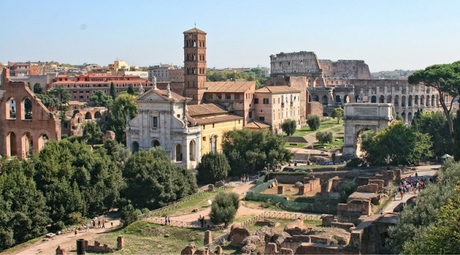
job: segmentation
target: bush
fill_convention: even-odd
[[[134,208],[130,202],[129,204],[123,207],[122,208],[121,214],[121,218],[123,221],[123,226],[125,227],[136,221],[137,221],[138,217],[139,216],[141,215],[141,211],[138,209],[134,209]]]
[[[283,131],[284,132],[289,136],[293,135],[295,133],[297,125],[295,120],[287,119],[282,123],[281,127]]]
[[[307,119],[307,123],[311,130],[317,130],[320,126],[321,124],[319,116],[315,115],[308,115]]]
[[[332,143],[333,139],[333,135],[332,132],[317,132],[316,134],[316,138],[321,144],[328,143]]]
[[[340,196],[340,202],[345,203],[350,195],[357,190],[358,185],[354,182],[342,182],[338,188]]]
[[[214,224],[219,224],[224,223],[227,227],[229,223],[233,222],[234,218],[239,207],[239,195],[235,193],[227,193],[219,192],[216,196],[212,204],[210,216],[211,220]]]
[[[346,164],[347,167],[358,167],[362,162],[363,161],[359,158],[355,158],[348,160]]]

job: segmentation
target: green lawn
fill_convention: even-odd
[[[333,130],[334,132],[338,132],[342,130],[343,130],[343,120],[341,123],[337,123],[337,120],[335,119],[323,119],[319,128],[316,130],[315,131],[311,130],[309,126],[303,127],[295,132],[293,135],[294,136],[305,136],[305,135],[320,131],[334,127]]]
[[[285,147],[296,148],[301,148],[305,146],[307,144],[305,143],[298,143],[295,145],[291,145],[291,143],[287,142],[286,144],[285,142]]]
[[[339,135],[334,137],[333,138],[333,142],[331,143],[320,144],[319,142],[316,142],[313,146],[314,149],[318,149],[331,151],[336,150],[339,148],[342,148],[344,143],[344,137],[343,135]],[[335,140],[338,139],[338,141]],[[331,147],[332,145],[332,149]],[[325,147],[327,148],[324,148]]]

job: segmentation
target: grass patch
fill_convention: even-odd
[[[285,142],[285,147],[296,148],[301,148],[305,146],[307,144],[305,143],[298,143],[295,145],[290,144],[292,143],[287,142],[286,144]]]
[[[319,142],[314,143],[313,148],[316,149],[326,150],[331,151],[339,149],[337,148],[342,148],[344,143],[344,137],[343,135],[339,135],[334,137],[333,138],[333,142],[331,143],[320,144]],[[335,140],[338,139],[338,141]],[[324,148],[325,147],[327,148]]]
[[[111,232],[97,236],[97,240],[102,243],[109,245],[109,247],[117,247],[117,238],[120,234],[124,236],[124,249],[120,251],[115,250],[115,253],[122,254],[178,254],[191,242],[195,242],[196,246],[199,247],[203,246],[204,236],[204,231],[199,229],[191,229],[160,225],[141,221],[137,221],[125,228],[119,228]],[[169,237],[164,237],[165,233],[169,235]]]

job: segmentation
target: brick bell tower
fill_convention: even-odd
[[[194,28],[184,32],[184,81],[185,89],[184,96],[194,99],[189,104],[202,104],[203,95],[206,89],[206,72],[207,68],[206,57],[206,33],[196,28]]]

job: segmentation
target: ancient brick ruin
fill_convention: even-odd
[[[20,159],[24,159],[33,153],[39,152],[48,140],[60,140],[61,134],[61,128],[59,119],[50,112],[41,102],[29,88],[26,82],[13,82],[9,80],[9,73],[7,69],[3,69],[3,72],[0,93],[0,154],[7,157],[16,156]]]

